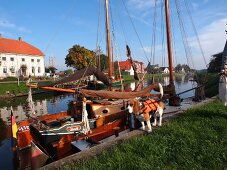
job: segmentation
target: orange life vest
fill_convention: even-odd
[[[149,112],[157,110],[158,106],[158,105],[157,101],[153,100],[154,99],[151,99],[147,100],[141,104],[143,104],[143,112],[145,113],[149,113]]]

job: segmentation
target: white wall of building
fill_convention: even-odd
[[[0,56],[0,78],[9,77],[16,77],[22,75],[27,76],[31,75],[32,76],[44,76],[45,72],[44,59],[44,57],[40,56],[27,55],[19,54],[1,53]],[[21,67],[22,65],[26,65],[26,67],[27,67],[25,72],[22,71]]]
[[[134,75],[134,71],[132,67],[133,66],[131,66],[129,71],[130,75]]]

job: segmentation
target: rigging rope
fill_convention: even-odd
[[[115,31],[113,20],[112,9],[110,5],[110,17],[111,21],[112,25],[111,23],[112,29],[113,43],[113,44],[115,48],[116,52],[117,61],[118,67],[118,71],[121,78],[121,74],[119,62],[119,56],[118,58],[119,51],[117,47],[115,35],[114,33]],[[121,80],[121,85],[123,85],[122,80],[123,79],[119,79]]]
[[[164,12],[163,13],[164,9],[164,2],[163,0],[161,7],[161,28],[162,42],[162,66],[165,66],[166,62],[165,61],[166,56],[165,53],[166,50],[165,39],[166,36],[164,35],[165,31],[164,22],[165,21]]]
[[[86,68],[81,78],[81,79],[78,80],[78,87],[81,85],[82,81],[82,80],[84,77],[87,71],[89,66],[91,66],[91,65],[94,60],[96,61],[97,59],[97,52],[100,57],[100,52],[99,48],[101,41],[101,39],[99,43],[98,42],[99,37],[98,39],[99,31],[100,19],[101,11],[100,13],[101,9],[101,0],[99,0],[99,4],[98,17],[97,31],[96,40],[96,50],[95,54],[88,63],[88,67],[86,67]],[[78,91],[79,90],[75,91],[78,92]],[[88,86],[88,81],[87,84]]]
[[[147,60],[148,61],[149,61],[148,57],[146,53],[141,40],[139,36],[137,31],[136,30],[134,23],[133,23],[131,15],[130,15],[128,10],[125,4],[124,0],[122,0],[122,2],[129,17],[131,23],[136,34],[142,48],[145,56]]]
[[[119,12],[117,12],[119,21],[120,21],[121,28],[124,36],[125,42],[127,45],[128,43],[125,31],[123,23],[121,19],[122,17],[119,16]],[[118,5],[116,9],[118,10],[118,8],[119,10]]]
[[[98,41],[98,39],[99,35],[98,37],[99,33],[99,29],[100,21],[100,14],[101,16],[100,11],[101,11],[100,8],[101,4],[101,0],[99,0],[98,15],[97,31],[96,39],[96,66],[98,61],[98,67],[100,67],[99,59],[97,59],[98,56],[100,59],[100,52],[98,44],[99,39]]]
[[[150,63],[152,59],[153,62],[151,63],[154,65],[155,52],[156,38],[156,25],[157,11],[156,13],[157,9],[157,0],[155,0],[155,4],[154,8],[155,8],[153,16],[153,32],[152,37],[151,52],[151,56]],[[152,49],[153,47],[153,51]]]
[[[171,37],[173,44],[172,42],[173,50],[173,54],[172,52],[173,58],[173,63],[175,63],[175,67],[177,65],[177,61],[176,48],[175,39],[176,41],[175,36],[175,32],[174,34],[175,30],[174,24],[169,25],[171,26],[171,31],[172,29],[171,33]],[[173,11],[171,7],[170,10],[170,18],[173,24],[174,19],[172,18],[174,18],[173,15]]]
[[[61,29],[64,24],[63,22],[62,23],[58,23],[60,24],[56,27],[57,29],[53,33],[52,37],[48,43],[44,51],[45,54],[50,47],[52,43]],[[64,16],[62,21],[67,21],[66,20],[68,19],[70,13],[75,10],[74,5],[71,5],[71,7],[68,11],[68,14],[67,12],[65,16]]]
[[[192,57],[191,49],[187,38],[187,34],[185,30],[184,23],[181,16],[182,16],[179,4],[179,0],[175,0],[175,4],[176,6],[178,19],[180,27],[180,29],[182,37],[184,47],[186,55],[186,58],[189,66],[189,56],[191,59],[193,69],[195,69],[195,67]],[[194,87],[195,83],[194,85],[194,82],[191,82],[192,87]]]
[[[204,54],[204,51],[203,51],[201,43],[199,38],[198,33],[195,26],[191,13],[187,0],[184,0],[185,4],[189,17],[192,24],[193,29],[197,39],[201,53],[206,67],[207,69],[208,67]]]
[[[186,33],[183,21],[181,17],[182,16],[181,11],[179,5],[179,0],[175,0],[176,4],[175,2],[176,6],[178,19],[180,27],[180,29],[182,37],[183,42],[186,55],[186,58],[189,65],[189,60],[190,56],[192,59],[191,47],[190,49],[189,43],[187,39],[187,33]],[[195,66],[193,60],[192,61],[192,66],[194,70],[195,68]]]

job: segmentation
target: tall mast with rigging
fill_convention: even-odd
[[[168,53],[168,57],[169,71],[169,75],[170,79],[169,86],[171,90],[170,92],[169,90],[169,105],[171,105],[175,106],[180,105],[180,99],[176,94],[174,82],[173,73],[173,64],[172,49],[171,36],[170,23],[169,6],[169,0],[165,0],[165,11],[166,27],[167,44]]]
[[[108,70],[109,77],[111,80],[113,72],[112,69],[112,55],[111,48],[110,33],[109,19],[108,4],[108,0],[105,0],[105,7],[106,11],[105,9],[106,19],[106,35],[107,51],[108,62],[109,68],[109,72]]]
[[[173,80],[173,64],[172,49],[171,36],[170,23],[169,8],[169,0],[165,0],[165,11],[166,23],[166,27],[167,43],[168,55],[169,71],[170,80],[170,84],[174,83]]]

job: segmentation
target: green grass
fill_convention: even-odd
[[[156,130],[151,134],[133,138],[116,146],[109,150],[103,152],[102,154],[87,161],[62,167],[61,169],[129,169],[210,169],[223,169],[227,168],[227,108],[223,106],[220,102],[216,101],[200,108],[190,110],[181,116],[170,122],[166,123],[163,127]]]
[[[28,88],[23,81],[23,84],[21,81],[18,87],[17,82],[14,83],[0,83],[0,95],[7,95],[6,91],[8,91],[12,94],[25,93],[29,92],[28,91]]]

